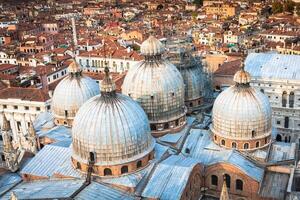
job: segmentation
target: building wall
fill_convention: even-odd
[[[17,146],[27,145],[27,141],[26,143],[24,136],[28,134],[29,127],[31,122],[32,122],[36,119],[37,115],[43,112],[50,110],[50,100],[43,102],[24,101],[20,99],[0,99],[0,113],[3,113],[6,117],[7,119],[10,123],[12,129],[13,139],[13,143]],[[1,117],[0,121],[2,124],[2,118],[3,116],[1,114],[0,119]]]
[[[277,131],[280,136],[282,141],[291,142],[299,142],[300,134],[300,80],[290,80],[292,81],[284,80],[280,80],[258,79],[253,79],[251,85],[265,93],[268,97],[272,108],[272,116],[273,126],[277,128]],[[286,99],[286,104],[284,107],[284,102]]]
[[[104,57],[88,57],[78,56],[76,59],[78,63],[82,66],[84,71],[93,72],[105,71],[104,70],[105,64],[105,60],[111,72],[115,72],[122,73],[129,70],[129,68],[138,63],[140,61],[126,59],[110,58],[105,59]]]
[[[231,17],[236,15],[236,8],[232,6],[224,4],[218,4],[215,6],[213,5],[206,7],[206,13],[207,15],[211,14],[218,15],[224,18]]]
[[[252,199],[259,200],[263,199],[258,195],[259,189],[259,182],[250,177],[238,168],[230,164],[226,163],[219,163],[207,167],[204,172],[205,176],[205,187],[208,188],[207,194],[210,194],[214,196],[219,197],[222,189],[224,178],[223,179],[224,174],[228,174],[230,177],[230,188],[228,188],[228,191],[232,200],[240,200],[242,196],[246,199]],[[237,179],[242,180],[243,184],[243,190],[237,190],[236,187],[236,181]],[[211,180],[212,175],[214,175],[218,177],[218,182],[217,186],[213,185]]]
[[[17,63],[17,59],[11,56],[10,56],[4,52],[0,52],[0,64],[12,64],[16,65]]]

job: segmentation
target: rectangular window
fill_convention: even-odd
[[[36,107],[36,110],[39,111],[41,110],[40,107]]]
[[[29,107],[27,106],[25,106],[25,110],[29,110]]]
[[[7,105],[3,105],[3,108],[6,109],[7,107]]]
[[[14,106],[14,109],[18,109],[18,106]]]
[[[279,125],[282,123],[279,121],[276,122],[278,126]]]
[[[17,121],[17,130],[20,131],[21,131],[21,122],[19,121]]]
[[[289,128],[289,117],[285,117],[284,128]]]

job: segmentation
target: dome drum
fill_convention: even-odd
[[[116,165],[101,165],[101,163],[97,163],[93,166],[92,170],[92,174],[94,175],[103,177],[108,176],[120,176],[124,174],[132,173],[142,169],[149,165],[150,161],[154,158],[154,149],[139,159],[135,159],[129,162],[114,164]],[[79,170],[84,173],[88,173],[88,164],[85,162],[80,161],[80,158],[78,161],[74,156],[70,159],[72,160],[72,164],[75,169]]]
[[[175,120],[170,121],[166,122],[158,123],[154,123],[150,121],[150,125],[151,131],[153,137],[160,137],[168,133],[175,133],[180,131],[185,127],[186,123],[186,115],[184,114],[183,116]]]
[[[55,120],[54,121],[55,125],[60,126],[60,125],[63,126],[72,127],[73,122],[74,118],[69,118],[71,117],[65,118],[67,117],[54,116]]]
[[[262,136],[264,137],[249,139],[243,139],[239,140],[235,138],[228,138],[221,136],[223,135],[214,134],[213,132],[213,139],[215,143],[225,148],[230,149],[237,149],[243,151],[255,150],[264,148],[266,147],[270,144],[271,140],[271,135],[269,134]]]
[[[186,100],[185,103],[186,106],[189,114],[203,106],[204,102],[204,98],[202,96],[196,99],[190,100]]]

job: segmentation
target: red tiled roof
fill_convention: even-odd
[[[14,99],[18,99],[27,101],[31,101],[44,102],[50,99],[48,93],[40,89],[34,88],[27,88],[15,87],[11,87],[1,90],[0,91],[0,98],[3,99],[10,99],[8,98]]]

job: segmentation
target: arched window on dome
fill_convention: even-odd
[[[89,152],[89,161],[91,162],[95,162],[95,157],[96,157],[94,152]]]
[[[260,89],[261,92],[264,93],[264,89]]]
[[[77,169],[81,169],[81,165],[78,161],[77,163],[76,166],[77,164]]]
[[[148,160],[151,160],[152,158],[151,154],[148,155]]]
[[[225,146],[225,140],[221,140],[221,145]]]
[[[164,124],[164,129],[168,129],[169,128],[169,124],[167,123]]]
[[[256,134],[255,130],[252,130],[251,135],[252,133],[252,137],[253,139],[256,135]]]
[[[236,148],[237,146],[236,142],[232,142],[232,148]]]
[[[218,186],[218,177],[215,175],[211,175],[211,185]]]
[[[154,124],[150,124],[150,129],[152,130],[156,130],[156,125]]]
[[[256,143],[256,148],[258,148],[260,143],[259,142],[258,140]]]
[[[112,175],[112,173],[111,169],[107,168],[105,168],[104,171],[104,176],[108,176]]]
[[[226,174],[225,175],[226,184],[227,188],[230,188],[231,179],[230,175]]]
[[[287,93],[285,90],[282,95],[282,107],[286,107],[287,101]]]
[[[245,143],[244,145],[244,149],[248,149],[249,147],[249,143]]]
[[[141,168],[142,166],[142,161],[141,160],[137,162],[137,168]]]
[[[236,190],[238,190],[242,191],[243,189],[243,181],[239,179],[237,179],[236,182]]]
[[[128,166],[122,166],[121,170],[121,174],[128,173]]]
[[[289,107],[292,108],[294,107],[294,99],[295,97],[294,92],[290,92],[289,97]]]
[[[215,134],[214,136],[214,140],[216,141],[217,140],[217,136]]]

